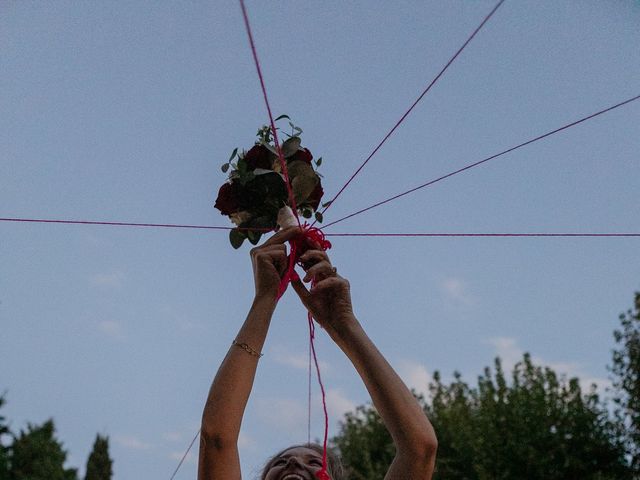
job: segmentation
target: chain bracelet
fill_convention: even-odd
[[[244,350],[251,355],[259,358],[263,356],[263,354],[258,352],[252,348],[246,343],[240,343],[233,339],[232,344],[233,345],[243,349]]]

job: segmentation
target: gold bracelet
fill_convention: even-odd
[[[246,343],[240,343],[233,339],[232,344],[233,345],[241,348],[251,355],[259,358],[263,356],[263,354],[258,352],[252,348]]]

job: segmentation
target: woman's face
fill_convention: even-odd
[[[269,463],[265,480],[317,480],[316,473],[320,471],[322,467],[322,455],[316,451],[312,449],[304,447],[294,447],[283,452]]]

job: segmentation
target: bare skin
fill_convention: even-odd
[[[266,474],[265,480],[316,480],[316,474],[322,469],[322,456],[315,450],[303,447],[295,447],[282,452],[282,454],[272,460],[268,466],[268,470]],[[289,475],[290,479],[286,479]]]
[[[437,441],[433,428],[412,394],[366,334],[353,313],[349,282],[336,273],[326,252],[319,250],[309,250],[299,258],[305,266],[306,274],[303,280],[291,283],[301,301],[349,359],[362,379],[395,444],[396,454],[384,480],[430,479],[434,470]],[[236,346],[232,346],[224,359],[212,384],[203,412],[198,475],[199,480],[241,480],[241,474],[237,443],[243,415],[254,381],[258,361],[257,357]],[[246,344],[256,351],[262,351],[276,303],[278,285],[287,265],[285,243],[300,232],[297,226],[277,233],[261,246],[251,251],[255,283],[255,297],[249,313],[236,338],[237,342]],[[298,475],[304,480],[313,480],[317,467],[318,453],[312,450],[299,447],[283,452],[281,463],[271,463],[267,475],[267,480],[284,480],[288,474]],[[308,291],[303,282],[315,281],[315,286]]]

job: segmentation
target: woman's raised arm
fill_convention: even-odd
[[[241,476],[237,443],[244,411],[252,388],[258,362],[277,301],[277,295],[280,279],[287,267],[286,249],[284,243],[299,232],[299,228],[295,227],[277,233],[261,246],[253,249],[251,253],[255,284],[255,297],[247,318],[235,338],[212,383],[203,412],[200,441],[198,480],[239,480]]]
[[[386,427],[390,433],[396,447],[396,455],[385,477],[386,480],[415,480],[430,479],[434,470],[437,445],[436,435],[428,419],[413,395],[367,335],[353,313],[351,302],[349,282],[337,274],[325,252],[316,250],[306,252],[300,259],[308,268],[304,281],[317,280],[309,292],[300,281],[293,283],[294,288],[307,308],[351,361],[364,383]]]

